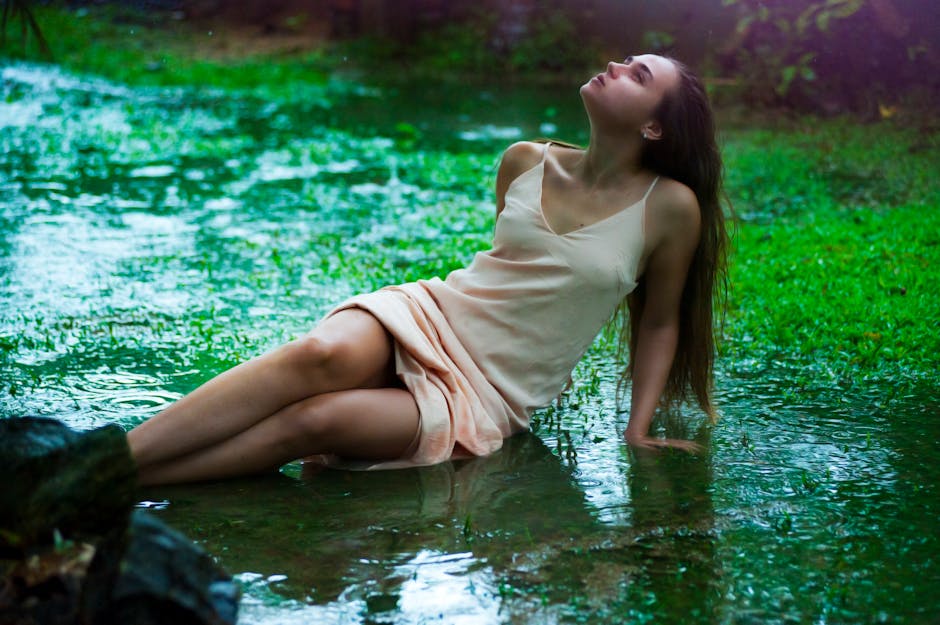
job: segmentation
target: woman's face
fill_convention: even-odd
[[[594,77],[581,87],[580,93],[592,125],[598,130],[616,132],[626,131],[640,133],[644,126],[652,121],[654,111],[666,93],[678,87],[680,73],[673,62],[663,57],[650,54],[628,57],[622,62],[610,62],[606,71]]]

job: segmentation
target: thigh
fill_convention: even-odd
[[[399,388],[376,388],[372,389],[358,389],[322,394],[284,410],[294,414],[284,416],[294,421],[294,426],[299,421],[303,424],[301,430],[310,442],[303,455],[328,453],[351,459],[390,460],[401,458],[414,451],[420,428],[420,416],[414,397],[409,391]]]

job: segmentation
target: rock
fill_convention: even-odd
[[[111,537],[101,545],[87,572],[81,610],[84,622],[105,625],[123,625],[129,623],[141,625],[172,623],[176,625],[228,625],[236,622],[239,588],[209,555],[181,534],[146,512],[138,510],[132,514],[129,527],[122,534]]]
[[[0,418],[0,465],[7,469],[6,483],[0,490],[0,625],[158,625],[227,625],[236,623],[239,589],[207,553],[178,532],[142,510],[132,511],[136,498],[136,471],[123,430],[116,425],[77,433],[55,420],[40,418]]]
[[[0,492],[0,557],[22,553],[27,547],[53,544],[55,530],[66,536],[101,536],[125,521],[136,500],[136,469],[128,448],[124,431],[114,424],[80,434],[53,419],[25,417],[0,419],[0,466],[4,467],[4,485]]]

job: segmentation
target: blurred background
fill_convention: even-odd
[[[320,55],[319,68],[330,70],[339,62],[366,72],[423,72],[440,76],[459,72],[462,79],[550,81],[601,66],[606,60],[641,50],[671,54],[687,62],[706,77],[719,104],[781,108],[829,114],[848,112],[869,118],[888,117],[903,109],[929,112],[936,103],[940,84],[940,55],[936,46],[940,29],[940,3],[930,0],[637,0],[265,0],[135,0],[124,2],[43,2],[32,0],[4,0],[4,47],[11,56],[49,55],[64,63],[91,54],[88,44],[72,41],[68,31],[83,27],[76,17],[109,15],[116,30],[96,33],[97,40],[123,37],[148,51],[144,31],[161,33],[197,56],[216,59],[260,55]],[[151,56],[140,68],[157,82],[167,71],[167,40],[149,43]],[[55,8],[71,11],[66,19]],[[94,70],[95,59],[84,60]]]

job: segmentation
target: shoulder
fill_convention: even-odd
[[[498,177],[507,183],[533,167],[540,161],[545,148],[543,144],[527,141],[520,141],[509,146],[503,153],[500,163]]]
[[[647,200],[649,214],[661,225],[667,228],[693,228],[697,231],[701,221],[701,214],[699,204],[695,193],[686,185],[673,179],[661,177]]]

